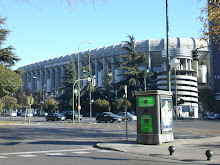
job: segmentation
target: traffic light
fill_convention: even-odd
[[[196,61],[198,61],[198,50],[196,49],[197,50],[192,50],[192,59]]]

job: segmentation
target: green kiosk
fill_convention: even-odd
[[[146,91],[138,91],[135,93],[136,97],[136,101],[137,121],[137,143],[144,144],[161,144],[165,142],[173,141],[174,140],[173,133],[173,117],[172,112],[173,108],[172,99],[172,92],[168,91],[158,90],[150,90]]]

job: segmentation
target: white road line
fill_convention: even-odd
[[[80,152],[73,152],[71,153],[80,154],[87,154],[92,152],[78,151]]]
[[[97,150],[94,148],[95,149],[91,148],[89,149],[75,149],[61,150],[56,150],[42,151],[37,151],[25,152],[21,152],[7,153],[0,153],[0,155],[21,155],[32,154],[47,153],[54,153],[67,152],[71,152],[84,151]]]
[[[52,156],[56,156],[63,155],[67,155],[63,153],[50,153],[45,155]]]
[[[37,155],[33,155],[29,154],[30,155],[17,155],[20,157],[37,157]]]
[[[114,152],[116,151],[108,150],[100,150],[97,152],[104,152],[102,153],[109,152]]]
[[[9,157],[1,156],[0,155],[0,159],[4,158],[8,158]]]

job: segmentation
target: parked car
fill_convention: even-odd
[[[11,111],[9,111],[4,114],[6,116],[10,116],[10,112],[11,114],[11,117],[16,117],[17,116],[17,112],[13,111],[9,112]]]
[[[96,116],[96,120],[98,123],[102,121],[105,121],[107,124],[108,120],[111,124],[112,123],[116,121],[119,123],[121,122],[121,117],[116,115],[117,114],[115,114],[111,112],[104,112],[102,113],[101,113]]]
[[[27,114],[25,111],[21,113],[21,117],[25,117],[25,113],[28,118],[29,116],[29,114],[31,118],[33,115],[32,111],[30,114],[29,112],[28,110]]]
[[[45,117],[46,121],[52,120],[56,121],[60,120],[63,121],[67,118],[66,117],[59,113],[51,113],[53,114],[49,114]]]
[[[67,119],[71,119],[72,120],[73,119],[73,115],[72,111],[68,111],[63,114],[66,118]],[[74,119],[78,119],[78,112],[76,111],[74,111]],[[80,113],[80,119],[81,121],[83,117]]]
[[[137,116],[132,114],[129,112],[127,112],[127,117],[128,121],[136,121],[137,120]],[[120,112],[116,115],[121,116],[123,122],[124,121],[126,120],[126,112]]]
[[[212,113],[207,116],[205,116],[205,119],[212,120],[219,119],[220,118],[220,114],[218,113]]]

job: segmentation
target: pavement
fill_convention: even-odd
[[[218,137],[214,137],[195,139],[174,139],[174,141],[161,144],[162,145],[148,145],[138,144],[134,141],[121,142],[107,143],[97,143],[95,147],[102,149],[106,149],[124,152],[145,156],[151,158],[153,157],[157,159],[164,160],[164,162],[170,162],[170,164],[205,164],[220,165],[220,136],[216,136]],[[211,157],[211,161],[208,161],[206,156],[205,153],[207,150],[211,150],[213,152],[213,156]],[[175,147],[175,151],[172,156],[168,150],[169,146],[173,146]]]

